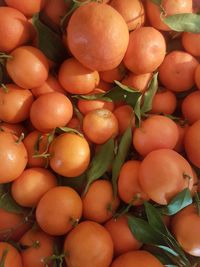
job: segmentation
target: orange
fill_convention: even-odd
[[[9,52],[18,47],[30,41],[31,37],[30,29],[31,25],[23,14],[17,10],[13,8],[7,7],[2,7],[1,5],[0,10],[0,34],[1,38],[0,43],[0,51],[3,52]]]
[[[49,65],[46,56],[38,49],[34,47],[30,46],[22,46],[17,48],[10,53],[11,58],[7,60],[6,67],[8,73],[12,80],[19,86],[26,89],[31,89],[35,87],[41,86],[47,79],[48,77]]]
[[[44,84],[38,87],[36,87],[31,90],[33,95],[37,98],[38,97],[43,94],[49,93],[52,92],[59,92],[64,94],[66,93],[65,91],[60,84],[57,79],[57,78],[50,74],[49,75],[47,79],[44,83]]]
[[[123,17],[127,24],[129,31],[135,30],[137,28],[141,27],[144,23],[145,19],[145,15],[143,3],[139,0],[122,0],[124,1],[118,0],[111,0],[110,5],[118,11]]]
[[[3,266],[4,267],[23,267],[22,260],[20,254],[16,249],[15,247],[6,242],[0,242],[0,259],[2,259],[2,256],[5,251],[7,251],[8,252],[5,258],[5,262]]]
[[[195,74],[195,81],[196,85],[198,88],[199,90],[200,88],[200,64],[199,64],[196,69]]]
[[[195,76],[195,71],[199,63],[198,62],[193,56],[188,53],[181,51],[173,51],[166,56],[163,62],[159,68],[159,78],[161,82],[166,88],[175,92],[180,92],[188,90],[194,85],[195,81],[194,74]]]
[[[129,160],[123,164],[122,168],[121,168],[118,180],[118,192],[119,196],[124,202],[128,204],[132,203],[134,205],[140,205],[145,201],[143,200],[148,200],[149,198],[146,193],[144,193],[139,182],[139,171],[141,163],[140,161],[133,160]]]
[[[111,70],[103,71],[99,73],[100,75],[100,79],[106,82],[110,83],[114,83],[115,80],[120,81],[122,80],[125,74],[125,69],[123,65],[121,64],[115,68]]]
[[[184,125],[177,123],[178,130],[179,134],[178,140],[174,148],[174,150],[180,153],[181,152],[184,150],[184,138],[188,128],[189,128],[189,125],[187,124],[182,124]]]
[[[50,165],[53,170],[57,173],[66,177],[75,177],[81,175],[88,167],[90,160],[90,148],[88,143],[85,138],[73,133],[65,133],[61,135],[54,139],[53,143],[51,144],[50,151],[51,156],[50,159]]]
[[[19,124],[13,124],[2,122],[0,124],[0,129],[5,132],[10,133],[17,136],[18,137],[19,137],[23,134],[22,133],[26,134],[27,130],[26,129],[23,125]]]
[[[0,120],[1,120],[8,123],[17,123],[21,122],[25,120],[29,117],[31,106],[34,100],[32,93],[28,90],[23,90],[23,88],[21,88],[13,84],[6,84],[6,85],[8,92],[4,92],[2,88],[0,88]]]
[[[122,84],[126,85],[141,92],[145,92],[148,87],[148,86],[153,74],[152,73],[138,74],[139,75],[130,72],[122,81]]]
[[[121,216],[116,219],[111,219],[107,222],[105,223],[104,227],[107,229],[111,236],[113,241],[114,247],[114,252],[115,256],[118,256],[126,252],[133,250],[139,250],[142,245],[133,235],[129,228],[128,223],[127,217],[128,216],[124,215],[122,216]]]
[[[119,129],[119,134],[123,134],[126,130],[127,128],[131,126],[134,127],[135,125],[135,115],[132,107],[128,105],[123,105],[116,108],[113,113],[116,117],[118,121]]]
[[[76,267],[80,266],[95,267],[106,267],[110,266],[112,260],[113,254],[113,243],[110,235],[106,229],[101,225],[97,223],[90,221],[83,221],[69,233],[66,238],[64,244],[64,253],[66,253],[65,259],[68,267]]]
[[[7,183],[12,181],[19,177],[24,170],[26,166],[27,162],[27,152],[23,142],[18,142],[18,137],[15,136],[10,133],[7,133],[0,131],[0,162],[3,162],[0,166],[0,183]]]
[[[150,112],[151,113],[155,113],[160,114],[158,113],[167,114],[173,114],[176,108],[177,102],[176,95],[172,92],[164,88],[160,88],[156,94],[154,95],[152,104],[152,108]]]
[[[34,158],[34,155],[38,153],[39,154],[40,154],[44,153],[47,147],[47,140],[48,136],[47,134],[43,134],[38,131],[32,131],[26,136],[24,140],[24,144],[26,148],[28,156],[28,167],[45,167],[47,163],[47,160],[44,158]],[[35,147],[37,144],[38,143],[38,151],[35,151]],[[39,140],[39,144],[38,141],[38,139]]]
[[[59,70],[58,78],[60,83],[67,92],[74,94],[87,94],[94,90],[97,85],[98,85],[99,81],[99,75],[97,71],[93,71],[84,66],[77,60],[73,58],[72,58],[65,60],[62,64]]]
[[[160,261],[154,256],[148,252],[143,250],[139,250],[141,251],[131,251],[123,254],[114,260],[110,267],[139,267],[137,266],[144,267],[150,266],[153,267],[164,267]]]
[[[199,134],[200,128],[200,120],[198,120],[192,125],[188,128],[184,138],[184,147],[188,158],[193,164],[199,168],[200,166],[200,138]]]
[[[165,13],[166,17],[167,16],[184,13],[191,13],[193,12],[192,1],[188,0],[175,0],[177,1],[171,0],[162,0],[162,8],[164,9]],[[166,31],[170,31],[170,28],[162,21],[160,17],[162,16],[160,7],[152,2],[151,0],[147,0],[146,3],[146,9],[147,15],[152,26],[160,30]]]
[[[185,50],[189,53],[194,56],[200,56],[200,34],[194,33],[184,32],[182,35],[182,43]]]
[[[94,221],[99,223],[103,223],[110,219],[118,207],[120,202],[118,197],[114,198],[112,186],[111,182],[110,182],[106,180],[97,180],[91,184],[86,194],[82,197],[83,205],[83,216],[85,219]]]
[[[129,35],[128,28],[124,19],[115,9],[110,6],[105,4],[95,3],[90,3],[82,6],[77,9],[73,14],[69,22],[67,29],[67,35],[69,48],[74,56],[79,61],[85,66],[93,70],[102,71],[110,70],[115,68],[119,65],[123,58],[126,51],[128,45]]]
[[[36,219],[38,223],[42,230],[51,235],[63,235],[70,231],[78,222],[82,215],[82,203],[81,199],[78,194],[75,190],[69,187],[63,186],[58,186],[51,189],[43,195],[38,204],[36,210]]]
[[[66,125],[70,120],[72,118],[73,112],[73,107],[71,102],[68,97],[61,93],[57,92],[50,92],[52,93],[47,93],[40,96],[34,101],[31,107],[30,114],[30,118],[31,122],[36,129],[42,132],[48,132],[52,130],[57,127],[62,127]]]
[[[175,122],[169,118],[161,115],[154,115],[149,117],[140,124],[142,125],[138,128],[136,128],[133,134],[133,145],[134,147],[140,155],[145,156],[152,151],[157,149],[166,148],[173,149],[175,146],[178,140],[179,135],[177,126]]]
[[[141,74],[150,73],[156,70],[160,65],[164,59],[166,51],[166,45],[165,40],[162,34],[157,30],[152,27],[142,27],[130,33],[130,38],[127,50],[125,56],[123,60],[124,64],[128,69],[136,74]]]
[[[35,227],[25,233],[20,240],[20,245],[29,247],[21,252],[22,260],[24,266],[29,267],[45,267],[44,263],[46,258],[52,256],[54,252],[53,250],[54,244],[54,238],[40,230]]]
[[[190,165],[186,159],[176,152],[170,149],[160,149],[153,151],[146,156],[142,162],[139,171],[139,180],[142,190],[154,201],[159,204],[164,205],[168,204],[171,199],[184,189],[188,187],[191,190],[193,186],[193,173],[192,169]]]
[[[40,12],[44,6],[47,1],[48,3],[48,0],[28,0],[30,1],[23,0],[17,1],[19,0],[5,0],[6,4],[9,6],[19,10],[20,11],[26,16],[28,17],[32,17],[35,14]]]
[[[81,113],[85,115],[89,113],[91,111],[99,109],[107,109],[111,111],[113,111],[114,107],[114,103],[112,102],[105,101],[101,100],[89,100],[79,99],[77,104],[79,109]],[[96,94],[102,94],[106,92],[100,89],[96,88],[90,93],[91,95]]]
[[[89,140],[96,144],[102,144],[112,137],[115,137],[118,133],[118,122],[115,116],[110,110],[104,109],[98,109],[92,111],[85,115],[84,119],[83,120],[83,131]]]
[[[12,184],[11,189],[11,193],[13,197],[18,204],[22,206],[28,207],[32,207],[36,206],[39,201],[44,194],[49,190],[57,185],[57,183],[56,176],[48,170],[43,168],[29,168],[24,171]]]
[[[182,113],[184,117],[189,123],[190,124],[192,124],[197,121],[200,120],[200,112],[199,107],[200,95],[200,91],[198,90],[191,93],[185,97],[182,103]]]
[[[171,228],[173,233],[180,245],[184,250],[186,252],[191,255],[198,257],[200,256],[200,234],[198,230],[200,225],[200,217],[197,210],[197,208],[194,204],[189,206],[182,210],[173,217],[171,223]]]

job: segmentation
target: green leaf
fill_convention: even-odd
[[[191,204],[192,204],[192,197],[189,189],[187,188],[185,189],[172,199],[170,203],[166,206],[161,208],[161,212],[166,215],[168,215],[170,216],[175,214],[184,208]]]
[[[143,103],[141,109],[141,113],[144,114],[148,112],[152,109],[152,104],[154,96],[156,93],[158,89],[158,73],[155,73],[153,76],[153,77],[150,82],[148,89],[144,94]]]
[[[180,255],[172,249],[166,246],[160,245],[156,245],[156,247],[158,247],[170,254],[176,257]]]
[[[9,190],[9,186],[11,186],[6,184],[1,184],[0,187],[0,208],[1,208],[9,212],[15,213],[18,214],[25,214],[27,211],[27,209],[23,208],[16,203],[10,194]]]
[[[66,127],[57,127],[56,130],[56,132],[60,132],[63,133],[61,132],[68,133],[74,133],[79,135],[83,137],[83,134],[77,130],[72,128]]]
[[[86,181],[86,175],[85,173],[77,177],[69,178],[63,177],[59,177],[59,185],[66,186],[68,186],[74,189],[78,192],[81,193],[83,189],[84,185]]]
[[[163,244],[163,240],[160,234],[151,227],[148,222],[142,219],[132,216],[128,216],[128,225],[132,233],[137,240],[145,244],[157,244],[161,245]]]
[[[185,32],[200,33],[200,15],[191,13],[186,13],[182,14],[178,14],[165,17],[161,17],[165,24],[166,24],[173,30],[179,32]]]
[[[153,205],[148,202],[145,202],[144,204],[147,217],[149,224],[151,227],[161,234],[167,234],[167,230],[165,224],[163,222],[161,214],[158,209],[156,209]]]
[[[137,128],[140,127],[141,121],[141,108],[142,98],[142,94],[138,99],[135,106],[134,110],[135,114],[135,124]]]
[[[59,63],[63,61],[63,58],[65,58],[67,54],[66,51],[67,51],[59,35],[54,32],[44,24],[40,21],[38,13],[37,15],[33,16],[33,24],[37,31],[38,35],[38,46],[41,51],[51,60],[57,63]]]
[[[162,0],[152,0],[150,1],[159,6],[162,4]]]
[[[86,193],[91,183],[93,182],[102,176],[108,169],[112,162],[114,155],[114,140],[115,139],[111,138],[106,143],[101,146],[99,150],[94,157],[86,174],[87,178],[87,183],[84,191],[84,195]]]
[[[132,130],[130,126],[125,132],[122,137],[120,142],[118,150],[113,162],[112,171],[112,180],[114,195],[115,197],[117,194],[117,183],[120,170],[123,164],[124,163],[132,141]]]

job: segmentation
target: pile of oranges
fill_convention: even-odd
[[[200,187],[199,183],[200,163],[200,1],[188,0],[23,0],[0,0],[0,207],[0,267],[158,267],[167,266],[190,267],[200,266]]]

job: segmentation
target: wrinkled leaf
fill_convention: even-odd
[[[38,35],[38,48],[51,60],[57,63],[59,63],[63,61],[63,57],[64,59],[66,56],[66,49],[59,35],[54,32],[48,27],[40,21],[39,16],[40,15],[35,15],[33,18],[33,24],[37,31]]]
[[[27,209],[23,208],[15,202],[11,195],[9,191],[9,189],[8,185],[4,184],[6,185],[1,184],[0,187],[0,208],[1,208],[9,212],[20,214],[22,214],[26,213]]]
[[[125,132],[122,137],[120,141],[120,142],[117,153],[114,159],[112,169],[112,180],[114,195],[115,197],[117,194],[117,183],[120,170],[123,164],[124,163],[132,141],[132,130],[130,126]]]
[[[145,244],[158,244],[162,245],[163,244],[163,240],[160,234],[151,227],[148,222],[142,219],[134,217],[135,216],[128,216],[128,225],[132,233],[137,240]]]
[[[86,173],[87,179],[87,183],[85,188],[84,193],[86,193],[91,183],[93,182],[102,176],[108,169],[112,162],[114,155],[114,140],[115,139],[111,138],[106,143],[101,146],[99,150],[94,157],[87,172]]]
[[[185,32],[200,33],[200,15],[191,13],[186,13],[182,14],[178,14],[165,17],[161,17],[165,24],[166,24],[173,30],[179,32]]]
[[[161,212],[166,215],[168,215],[170,216],[175,214],[184,208],[191,204],[192,204],[192,197],[189,189],[187,188],[185,189],[172,199],[170,203],[166,206],[161,208]]]
[[[155,73],[153,76],[153,77],[150,82],[148,89],[144,94],[142,107],[141,108],[141,113],[144,114],[148,112],[152,109],[152,104],[154,96],[156,93],[158,89],[158,73]]]

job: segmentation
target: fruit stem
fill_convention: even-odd
[[[22,132],[20,136],[16,142],[16,144],[17,144],[21,143],[25,136],[24,133],[23,134]]]
[[[12,59],[13,57],[13,56],[0,52],[0,58],[8,59]]]
[[[5,265],[6,256],[7,256],[9,250],[7,249],[6,248],[3,252],[2,257],[0,263],[0,267],[4,267]]]
[[[1,86],[4,93],[8,93],[9,91],[6,85],[2,83],[1,82]]]

